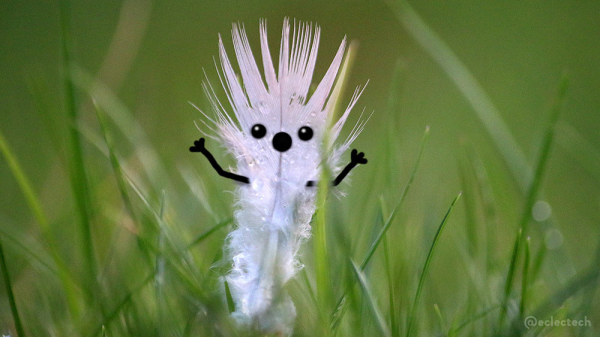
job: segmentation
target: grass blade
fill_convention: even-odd
[[[522,274],[521,300],[520,303],[519,316],[522,320],[525,312],[526,301],[527,297],[528,279],[528,274],[530,259],[530,238],[528,237],[526,241],[524,256],[524,260]]]
[[[18,337],[22,337],[26,336],[24,331],[18,311],[17,306],[7,265],[3,249],[2,243],[0,240],[0,270],[3,276],[10,307]]]
[[[164,335],[166,331],[165,327],[168,320],[166,316],[167,303],[164,294],[165,276],[165,234],[164,212],[166,205],[166,194],[164,189],[161,194],[158,218],[158,236],[156,245],[157,251],[155,256],[154,281],[154,288],[157,306],[157,330],[160,335]]]
[[[395,307],[396,305],[393,278],[393,273],[391,269],[391,263],[389,250],[388,243],[388,237],[386,236],[383,240],[384,263],[387,280],[388,288],[388,298],[389,312],[391,331],[391,336],[399,336]],[[383,207],[383,202],[382,204],[382,209]],[[383,213],[383,208],[382,210],[382,215]]]
[[[429,138],[430,128],[426,127],[421,143],[417,158],[409,179],[402,192],[398,202],[388,217],[377,237],[370,247],[360,266],[360,270],[363,271],[370,261],[374,253],[384,237],[384,236],[390,227],[398,211],[403,203],[416,175],[425,147]],[[332,329],[335,330],[345,313],[345,299],[349,290],[346,290],[337,302],[334,311],[332,312],[330,320]]]
[[[226,299],[228,310],[230,314],[234,312],[235,310],[235,306],[230,289],[227,281],[225,280],[224,279],[224,283]]]
[[[79,218],[79,224],[82,237],[82,248],[87,270],[85,274],[88,294],[88,299],[93,297],[96,280],[96,263],[94,255],[94,249],[91,228],[91,201],[83,156],[83,150],[79,132],[76,127],[78,123],[78,112],[76,106],[75,90],[73,84],[68,75],[69,66],[71,62],[72,50],[70,23],[70,6],[68,0],[62,0],[60,3],[60,18],[62,37],[62,48],[63,74],[65,101],[65,107],[69,118],[70,142],[71,151],[70,172],[71,184]]]
[[[200,235],[189,244],[187,245],[187,249],[189,249],[203,241],[208,237],[223,227],[227,225],[233,221],[231,217],[220,222]]]
[[[321,171],[321,175],[318,182],[317,201],[317,210],[313,227],[314,232],[313,239],[313,251],[314,261],[316,268],[316,284],[317,298],[319,306],[324,309],[320,311],[321,315],[322,335],[330,335],[331,331],[326,323],[326,319],[322,314],[327,311],[331,304],[331,297],[332,291],[330,275],[330,268],[328,256],[326,231],[327,217],[327,198],[329,189],[331,173],[328,169],[326,165],[322,165]],[[329,133],[325,132],[323,144],[328,144],[329,140]],[[323,155],[328,152],[325,146],[322,150]]]
[[[378,327],[383,336],[391,336],[390,330],[387,326],[384,318],[375,301],[374,296],[368,284],[365,276],[363,272],[359,270],[356,264],[351,260],[352,267],[356,277],[368,301],[370,309],[375,317],[378,324]]]
[[[0,151],[4,157],[25,198],[28,206],[39,225],[43,236],[46,241],[53,260],[56,265],[60,280],[63,286],[71,314],[76,315],[78,311],[76,295],[74,293],[75,285],[64,264],[58,253],[54,237],[46,217],[44,213],[38,198],[16,157],[10,148],[0,130]]]
[[[301,268],[303,269],[299,272],[305,284],[307,291],[312,302],[318,310],[319,308],[317,299],[316,299],[314,291],[310,283],[307,272],[306,273],[306,268]]]
[[[407,329],[406,336],[410,336],[412,326],[414,325],[414,319],[426,277],[438,242],[442,232],[449,218],[449,216],[455,204],[459,199],[462,193],[462,192],[455,197],[450,206],[438,228],[433,240],[426,259],[422,270],[414,300],[410,311],[407,320]]]
[[[526,235],[527,232],[527,227],[531,219],[532,213],[531,211],[538,195],[547,165],[546,166],[552,146],[557,122],[565,100],[568,87],[568,80],[566,76],[563,76],[559,88],[550,116],[549,124],[544,137],[540,153],[537,162],[534,176],[528,188],[527,197],[520,224],[520,227]]]
[[[533,262],[532,269],[531,267],[530,275],[531,281],[537,280],[536,279],[540,271],[547,253],[547,248],[545,244],[542,244]]]
[[[507,313],[508,303],[510,299],[510,295],[512,290],[512,286],[514,278],[518,256],[519,247],[522,235],[522,229],[519,229],[514,244],[512,252],[511,257],[506,283],[505,284],[503,300],[501,305],[501,309],[498,327],[498,329],[502,329],[505,319]]]
[[[37,196],[36,195],[30,183],[20,165],[16,157],[9,146],[1,131],[0,132],[0,149],[6,161],[24,196],[30,210],[41,228],[42,232],[47,239],[50,238],[50,227]]]
[[[441,312],[437,303],[433,305],[440,328],[442,331],[446,331],[447,330],[444,318]]]
[[[462,188],[463,191],[467,191],[464,196],[463,204],[465,205],[465,228],[468,246],[468,250],[470,257],[474,257],[478,255],[478,242],[476,212],[476,204],[473,191],[474,191],[473,184],[468,177],[468,174],[466,165],[462,160],[458,160],[459,173],[459,177]]]
[[[485,224],[484,228],[485,230],[486,262],[486,267],[488,271],[491,270],[495,262],[496,240],[494,228],[495,230],[499,222],[497,214],[497,209],[496,202],[489,178],[489,175],[481,158],[471,143],[465,149],[475,176],[475,183],[479,197],[483,206]]]

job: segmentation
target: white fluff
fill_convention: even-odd
[[[330,125],[327,163],[333,171],[337,171],[340,157],[360,132],[364,124],[357,125],[346,141],[336,148],[331,147],[362,91],[357,89],[346,110],[335,124],[331,123],[333,102],[331,93],[341,66],[346,45],[344,38],[328,70],[312,95],[308,95],[316,62],[320,31],[318,25],[313,31],[312,24],[297,24],[291,33],[287,18],[283,25],[278,71],[274,68],[267,41],[266,22],[260,24],[261,51],[264,73],[264,81],[257,65],[244,29],[234,24],[232,32],[236,56],[242,83],[237,78],[219,35],[220,61],[223,73],[221,80],[237,122],[236,124],[216,97],[210,84],[205,83],[204,88],[217,115],[215,123],[217,136],[238,161],[235,173],[250,178],[250,184],[240,184],[237,189],[238,209],[234,215],[237,227],[228,237],[227,250],[233,262],[231,272],[226,276],[236,307],[234,316],[238,322],[266,332],[291,333],[295,316],[295,306],[282,288],[302,267],[296,258],[302,242],[309,238],[311,229],[309,222],[315,210],[316,188],[305,187],[308,180],[319,180],[322,143],[325,129]],[[277,132],[287,132],[293,139],[292,147],[286,153],[273,150],[272,139]],[[314,131],[314,137],[309,141],[298,140],[298,128],[309,125]],[[252,137],[250,130],[258,122],[267,128],[267,136],[258,140]]]

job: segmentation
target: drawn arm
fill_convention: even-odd
[[[345,168],[339,174],[332,183],[333,186],[338,186],[351,170],[359,164],[367,164],[367,159],[363,156],[365,156],[363,152],[358,153],[357,149],[353,149],[351,153],[351,160],[349,164],[347,164]],[[317,182],[311,180],[307,182],[306,187],[312,187],[316,186]]]
[[[199,152],[203,154],[208,160],[212,166],[220,176],[237,181],[242,183],[249,184],[249,178],[229,172],[223,170],[216,160],[212,155],[205,147],[205,139],[203,138],[198,139],[200,140],[194,141],[194,145],[189,148],[190,152]]]

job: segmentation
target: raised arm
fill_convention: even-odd
[[[365,156],[363,152],[358,153],[357,149],[353,149],[351,153],[351,160],[335,179],[332,183],[333,187],[339,185],[341,182],[347,175],[351,170],[359,164],[367,164],[367,159],[363,156]],[[307,182],[306,187],[312,187],[316,186],[317,182],[311,180]]]
[[[194,145],[189,148],[190,152],[199,152],[203,154],[208,160],[212,166],[220,176],[237,181],[242,183],[249,184],[249,178],[229,172],[223,170],[216,160],[212,155],[205,147],[205,139],[203,138],[198,139],[200,140],[194,141]]]

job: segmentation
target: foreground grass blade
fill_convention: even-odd
[[[164,212],[166,205],[166,192],[163,190],[160,198],[158,218],[158,231],[157,245],[156,243],[157,250],[155,258],[154,281],[154,288],[157,306],[157,331],[160,335],[164,335],[166,331],[165,327],[167,323],[166,310],[166,302],[164,293],[165,275],[165,256],[164,258],[165,250],[165,233]]]
[[[542,244],[533,262],[532,267],[530,273],[530,281],[532,282],[536,280],[539,273],[543,264],[547,252],[547,248],[545,244]]]
[[[403,203],[414,180],[426,145],[429,138],[430,128],[426,127],[421,143],[417,158],[409,179],[404,188],[398,202],[388,217],[388,218],[380,231],[377,237],[370,247],[360,266],[360,270],[363,271],[370,261],[374,253],[390,227],[398,211]],[[331,315],[330,322],[332,329],[335,330],[339,324],[345,312],[345,300],[348,290],[346,290],[337,302],[334,310]]]
[[[519,245],[521,240],[522,234],[522,229],[519,229],[514,243],[508,272],[507,276],[507,280],[505,284],[503,302],[502,300],[498,329],[502,330],[507,312],[508,302],[509,302],[512,289],[512,286],[516,269],[516,265],[518,258]]]
[[[47,236],[50,232],[50,227],[43,211],[40,203],[30,183],[20,165],[16,157],[13,153],[8,144],[1,131],[0,132],[0,149],[12,173],[18,184],[33,215],[40,226],[43,234]]]
[[[440,309],[439,308],[438,304],[433,304],[434,308],[438,321],[439,326],[442,331],[446,331],[447,330],[444,317],[443,316]]]
[[[2,243],[0,240],[0,271],[2,274],[6,289],[8,299],[16,330],[19,337],[23,337],[26,336],[24,331],[18,311],[12,285],[9,274],[3,249]]]
[[[317,204],[318,209],[315,215],[316,220],[313,227],[314,232],[313,239],[313,246],[316,271],[316,284],[317,298],[320,307],[326,309],[320,312],[326,312],[331,304],[331,298],[332,290],[331,286],[329,261],[327,251],[326,222],[326,211],[327,205],[326,201],[329,187],[330,175],[327,169],[323,166],[321,177],[318,183]],[[324,323],[322,333],[330,334],[329,326]],[[322,322],[326,322],[325,318],[321,316]]]
[[[233,221],[231,217],[220,222],[200,235],[189,244],[188,243],[187,249],[189,249],[205,240],[208,237],[223,227],[227,225]]]
[[[395,305],[396,307],[395,293],[393,281],[394,279],[392,270],[391,265],[390,254],[388,244],[388,237],[386,236],[383,240],[384,264],[387,281],[388,289],[388,296],[389,316],[392,336],[399,336],[397,321],[396,323],[396,316]],[[383,199],[382,202],[382,215],[386,213],[384,213]]]
[[[522,319],[524,315],[525,311],[527,297],[528,279],[530,259],[530,251],[531,241],[529,236],[526,241],[524,257],[524,261],[522,273],[521,301],[520,302],[519,317]]]
[[[75,286],[57,250],[55,241],[48,222],[40,203],[30,183],[20,165],[16,157],[13,153],[1,132],[0,133],[0,151],[4,157],[24,196],[28,206],[36,220],[40,226],[43,238],[46,240],[51,257],[56,265],[60,280],[63,286],[71,314],[76,316],[78,311],[77,306],[77,299],[75,293]]]
[[[387,327],[385,319],[376,304],[374,296],[368,284],[365,276],[363,272],[359,270],[356,264],[351,260],[352,267],[356,277],[357,278],[366,297],[370,308],[374,315],[376,319],[378,327],[383,336],[392,336],[388,327]]]
[[[70,142],[71,150],[70,172],[69,176],[70,178],[78,214],[80,219],[79,224],[82,237],[82,248],[87,270],[85,273],[89,298],[93,297],[96,280],[96,266],[91,229],[91,201],[83,156],[83,150],[79,132],[76,127],[78,123],[78,112],[76,106],[75,90],[73,84],[68,75],[68,71],[71,61],[72,52],[70,22],[70,6],[68,0],[62,0],[60,3],[62,42],[63,79],[64,83],[65,105],[69,119]]]
[[[433,240],[432,244],[430,248],[422,270],[414,300],[412,306],[407,319],[407,329],[406,336],[410,336],[412,326],[415,318],[416,312],[421,295],[425,280],[427,276],[428,272],[437,244],[445,226],[449,218],[449,216],[455,204],[459,199],[462,193],[462,192],[455,197],[450,206],[438,228]]]
[[[228,310],[230,314],[234,312],[235,310],[235,306],[231,293],[228,283],[225,279],[224,281],[224,285],[226,298],[227,306]]]

